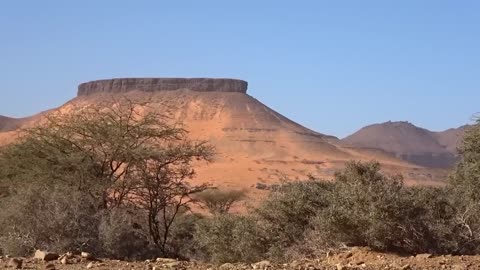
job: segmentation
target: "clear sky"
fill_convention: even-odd
[[[288,117],[316,131],[343,137],[368,124],[393,120],[406,120],[431,130],[442,130],[469,122],[473,114],[480,111],[480,1],[405,0],[397,1],[378,0],[284,1],[252,0],[230,1],[222,0],[160,1],[84,0],[80,1],[18,0],[0,2],[0,115],[27,116],[62,104],[75,96],[77,84],[90,80],[117,77],[230,77],[249,81],[249,94]]]

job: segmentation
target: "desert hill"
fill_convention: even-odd
[[[283,178],[296,179],[303,179],[310,175],[321,177],[329,177],[348,160],[380,160],[387,172],[396,173],[403,173],[409,182],[424,183],[434,183],[445,175],[444,171],[427,169],[406,162],[376,150],[345,146],[335,137],[316,132],[300,125],[281,115],[246,93],[248,82],[231,79],[207,79],[203,78],[193,79],[169,78],[138,78],[134,79],[116,79],[95,81],[81,84],[78,89],[78,95],[58,110],[70,110],[75,105],[82,105],[111,100],[122,96],[143,104],[141,110],[153,110],[168,117],[171,122],[182,123],[189,132],[189,136],[194,139],[206,139],[215,145],[218,153],[214,162],[207,166],[203,166],[198,169],[198,181],[209,182],[220,185],[236,187],[251,187],[261,183],[267,185],[277,183]]]
[[[0,115],[0,132],[3,132],[12,131],[20,127],[24,121],[24,119],[22,119],[12,118]]]
[[[7,144],[11,142],[15,139],[18,132],[21,128],[28,127],[34,124],[39,120],[45,115],[57,109],[51,109],[39,113],[32,116],[20,118],[14,118],[0,115],[0,146]]]
[[[458,128],[453,128],[440,132],[433,132],[436,138],[441,145],[445,146],[446,149],[451,152],[456,154],[459,143],[463,137],[466,129],[467,129],[471,126],[465,125]]]
[[[458,143],[462,136],[466,126],[455,129],[451,129],[441,132],[433,132],[426,129],[420,128],[408,122],[388,122],[371,125],[363,128],[342,140],[343,142],[353,146],[366,148],[377,149],[384,151],[396,157],[421,166],[436,168],[450,168],[456,162],[456,151]]]

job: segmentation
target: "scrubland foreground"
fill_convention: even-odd
[[[205,184],[190,184],[189,179],[194,176],[196,163],[213,161],[215,148],[205,141],[191,141],[183,128],[166,124],[160,115],[137,112],[135,104],[125,101],[109,105],[84,107],[72,113],[59,113],[51,115],[34,127],[24,130],[20,139],[0,150],[0,249],[3,264],[17,268],[34,269],[81,269],[85,268],[114,269],[149,269],[165,267],[175,269],[378,269],[480,269],[476,256],[480,253],[480,122],[467,130],[459,152],[461,157],[447,184],[443,186],[406,186],[401,176],[385,174],[377,162],[350,162],[330,180],[310,178],[303,181],[286,181],[273,189],[268,197],[255,207],[250,207],[246,213],[232,214],[230,208],[247,196],[240,190],[225,190]],[[53,259],[57,264],[45,264],[46,255],[37,249],[66,255]],[[31,258],[35,252],[37,260],[20,258]]]

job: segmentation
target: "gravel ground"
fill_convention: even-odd
[[[480,269],[480,256],[433,256],[429,254],[423,254],[415,256],[404,256],[393,254],[380,253],[372,251],[366,248],[353,248],[330,254],[322,259],[310,260],[307,259],[295,261],[285,264],[278,264],[267,261],[260,262],[253,264],[245,264],[243,263],[216,265],[197,262],[187,262],[168,259],[158,259],[139,262],[132,262],[104,259],[91,261],[74,256],[69,258],[67,264],[59,260],[48,262],[44,262],[40,260],[31,258],[0,258],[0,266],[3,269],[14,269],[8,265],[12,263],[12,259],[22,260],[22,269],[68,269],[75,270],[86,269],[105,270],[109,269],[122,270],[132,269],[155,270],[167,269],[178,270],[217,270],[269,269],[302,270],[355,270],[363,269],[368,270],[372,269],[413,270],[420,269],[425,270],[448,269],[458,270],[467,269]]]

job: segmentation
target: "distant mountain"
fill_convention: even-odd
[[[16,118],[8,117],[0,115],[0,133],[5,133],[14,132],[21,128],[29,127],[30,126],[40,119],[45,115],[55,110],[56,109],[49,109],[28,117]],[[0,134],[0,146],[2,143],[2,134]]]
[[[451,129],[441,132],[433,132],[416,126],[408,122],[389,122],[371,125],[363,128],[342,140],[345,143],[357,147],[376,149],[382,150],[396,157],[421,166],[436,168],[450,168],[455,162],[457,158],[456,150],[458,143],[462,137],[466,126],[455,129]]]
[[[0,115],[0,132],[12,131],[20,127],[23,122],[23,119],[20,119],[12,118]]]
[[[434,134],[440,144],[446,147],[447,150],[453,153],[456,153],[459,143],[463,137],[466,129],[471,126],[467,125],[465,125],[458,128],[453,128],[440,132],[434,132]]]

